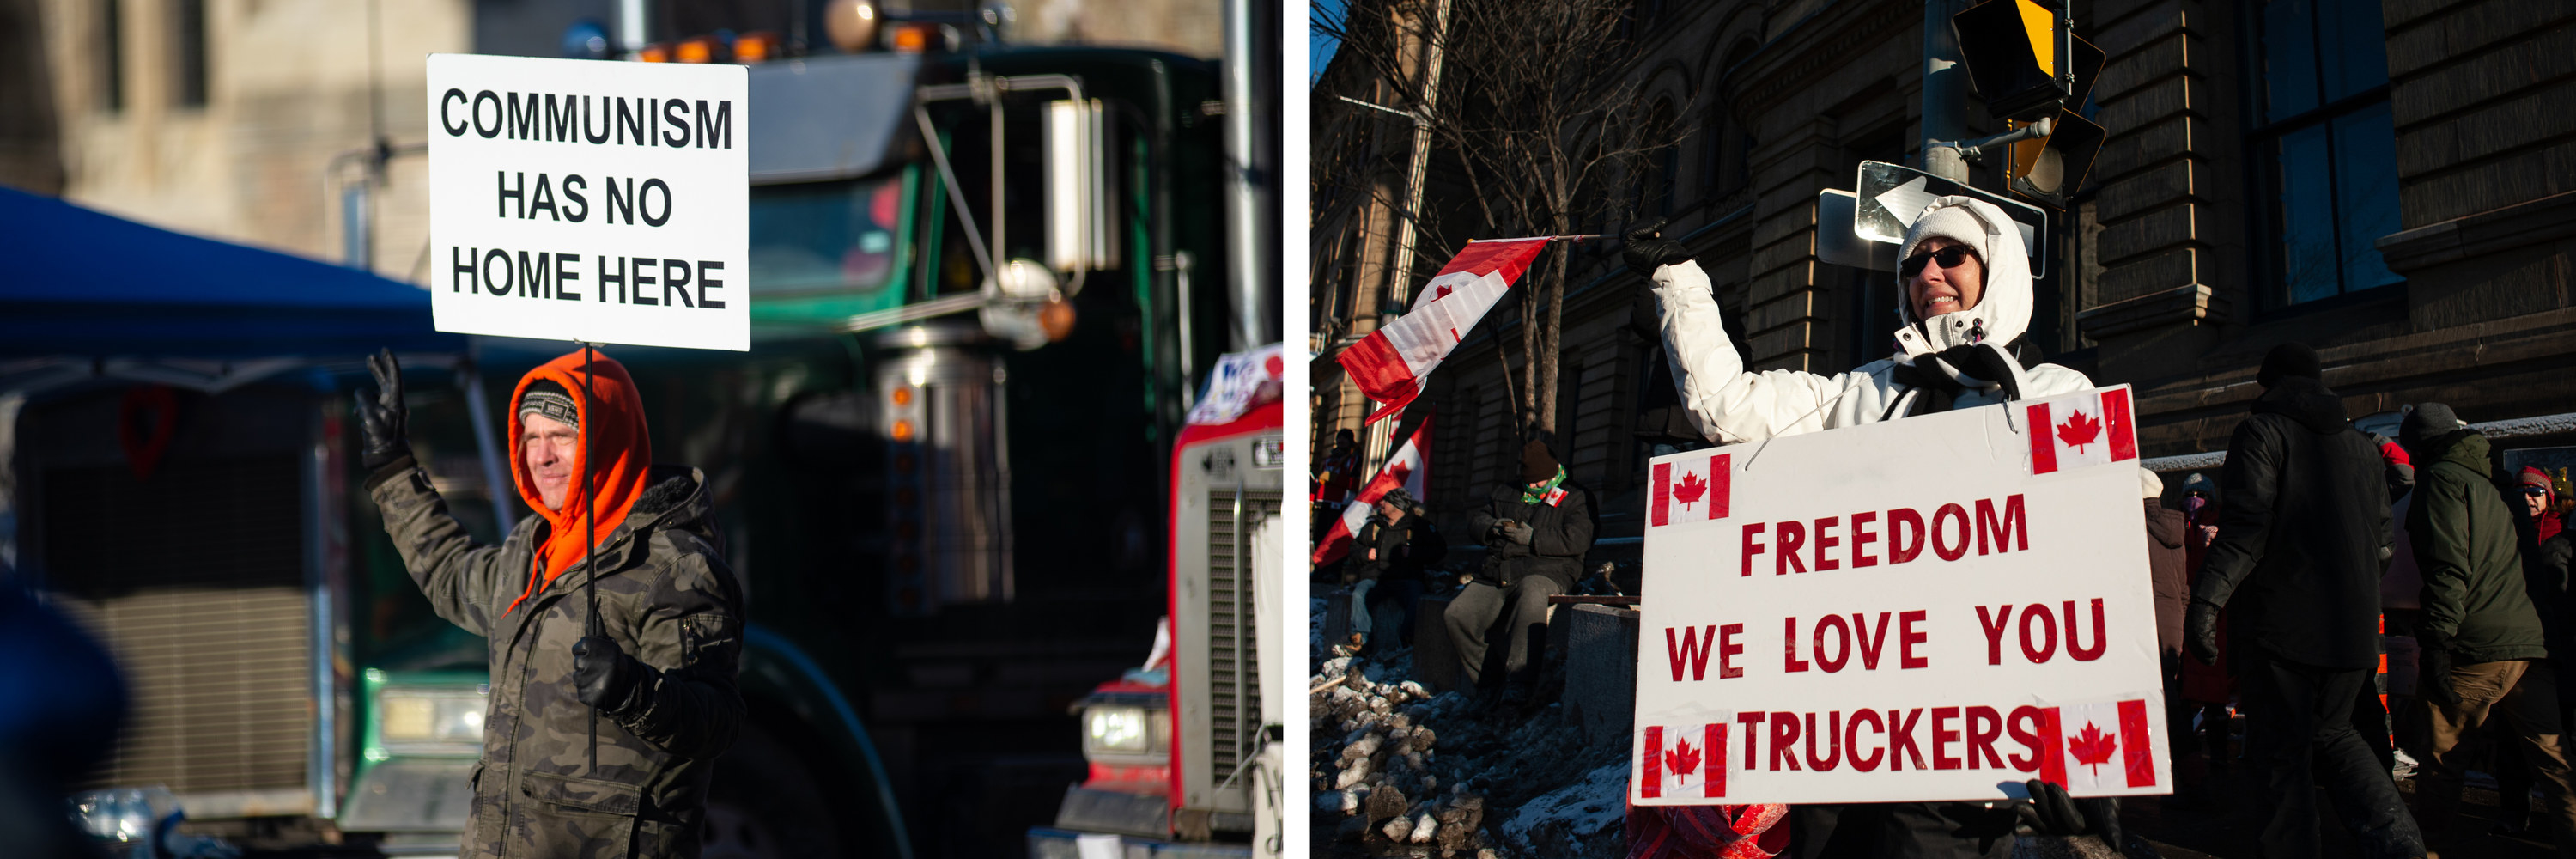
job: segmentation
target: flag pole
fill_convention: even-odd
[[[1613,238],[1613,234],[1571,234],[1567,235],[1557,235],[1548,237],[1548,241],[1570,241],[1601,240]]]
[[[579,416],[590,425],[579,430],[582,441],[581,463],[583,495],[584,542],[586,553],[584,586],[586,606],[585,635],[601,636],[605,627],[599,619],[595,584],[597,576],[596,562],[594,486],[592,464],[594,445],[590,442],[599,423],[593,409],[592,385],[595,351],[592,343],[581,340],[583,351],[582,405]],[[599,705],[590,706],[588,752],[590,771],[597,770],[597,726]]]

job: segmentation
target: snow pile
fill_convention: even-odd
[[[1575,856],[1621,857],[1627,775],[1624,748],[1589,748],[1562,707],[1555,704],[1506,712],[1459,692],[1434,696],[1410,678],[1412,652],[1406,649],[1330,659],[1315,638],[1318,671],[1310,684],[1317,853],[1335,856],[1548,857]]]
[[[1630,778],[1630,764],[1623,759],[1595,768],[1579,782],[1542,795],[1521,806],[1502,827],[1505,841],[1539,856],[1617,855],[1623,845],[1626,799]]]

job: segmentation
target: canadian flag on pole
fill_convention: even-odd
[[[1704,467],[1688,459],[1655,463],[1652,468],[1653,483],[1648,526],[1664,526],[1679,522],[1718,520],[1730,514],[1731,453],[1707,456]]]
[[[1417,499],[1427,498],[1427,447],[1432,420],[1426,417],[1410,437],[1389,459],[1379,472],[1342,511],[1341,516],[1318,543],[1310,558],[1311,563],[1318,565],[1332,562],[1347,554],[1355,537],[1379,500],[1391,489],[1401,487]]]
[[[2125,385],[2036,401],[2026,406],[2032,458],[2032,474],[2038,475],[2085,466],[2132,460],[2138,457],[2131,409],[2130,388]]]
[[[1400,410],[1418,395],[1424,380],[1526,270],[1532,259],[1551,240],[1546,237],[1474,240],[1426,284],[1411,311],[1344,350],[1336,359],[1367,397],[1384,404],[1367,419],[1372,422]]]
[[[2097,795],[2095,791],[2117,791],[2159,785],[2153,736],[2161,727],[2151,724],[2151,701],[2141,698],[2102,703],[2039,708],[2038,733],[2043,743],[2038,776],[2068,789],[2073,795]]]
[[[1726,793],[1728,723],[1714,723],[1700,725],[1648,726],[1643,729],[1634,779],[1640,798],[1686,797],[1723,798]]]

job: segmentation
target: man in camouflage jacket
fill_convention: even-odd
[[[367,436],[362,461],[374,472],[367,485],[409,573],[442,617],[488,639],[491,680],[481,760],[475,769],[463,855],[472,859],[697,857],[712,764],[735,739],[744,711],[736,683],[741,639],[738,583],[715,547],[704,477],[693,469],[651,465],[640,400],[624,368],[603,357],[587,375],[578,352],[531,371],[514,394],[510,425],[515,480],[533,510],[497,547],[476,545],[447,509],[407,447],[398,367],[388,353],[370,360],[381,390],[373,403],[361,394],[359,411]],[[567,476],[581,473],[571,455],[585,445],[598,460],[590,499]],[[589,635],[585,583],[596,584],[601,635]],[[582,538],[586,530],[597,537],[595,576]],[[586,374],[592,387],[586,407],[580,391]],[[592,708],[597,705],[595,763]]]

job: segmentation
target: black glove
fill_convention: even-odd
[[[2421,629],[2417,636],[2420,647],[2419,665],[2420,669],[2417,697],[2437,705],[2448,706],[2459,704],[2460,699],[2451,683],[2452,656],[2447,649],[2449,635]]]
[[[366,359],[378,386],[378,394],[371,400],[363,391],[356,394],[356,409],[365,438],[359,459],[368,472],[377,471],[394,462],[412,455],[407,440],[407,409],[404,403],[399,364],[388,348]]]
[[[2083,834],[2091,829],[2085,813],[2061,786],[2038,779],[2026,781],[2029,798],[2014,805],[2019,821],[2040,835],[2073,836]]]
[[[1679,242],[1660,238],[1660,234],[1667,221],[1660,219],[1653,223],[1627,233],[1623,260],[1630,271],[1649,278],[1658,267],[1691,260],[1695,254]]]
[[[1534,534],[1534,527],[1525,523],[1513,522],[1502,528],[1502,535],[1514,543],[1522,545],[1529,545],[1532,541]]]
[[[586,636],[576,641],[572,649],[575,662],[574,680],[578,699],[611,715],[626,713],[632,706],[636,693],[647,686],[645,682],[654,671],[624,653],[613,640],[602,636]]]
[[[2190,654],[2204,665],[2215,665],[2220,656],[2216,627],[2220,607],[2205,600],[2194,599],[2190,602],[2184,621],[2184,644]]]

